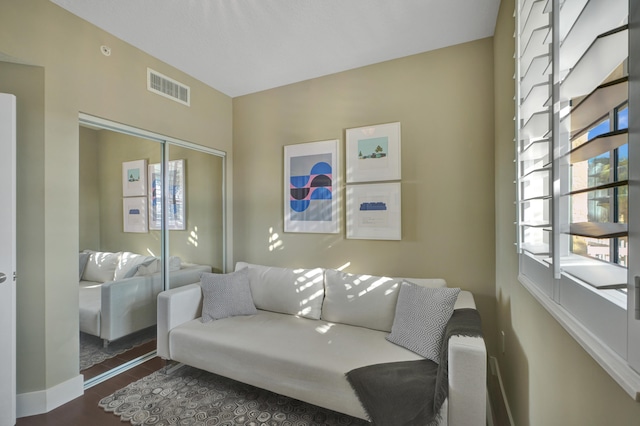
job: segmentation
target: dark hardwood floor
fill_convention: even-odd
[[[119,417],[105,411],[97,405],[102,398],[124,387],[130,383],[148,375],[166,365],[165,361],[157,357],[148,361],[86,390],[83,396],[79,397],[56,409],[41,415],[19,418],[15,426],[96,426],[123,425]],[[96,376],[122,363],[146,354],[155,349],[155,340],[131,350],[90,368],[82,372],[86,380]]]

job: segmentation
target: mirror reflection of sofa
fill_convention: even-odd
[[[86,250],[79,254],[79,319],[80,331],[103,339],[105,347],[110,342],[135,332],[155,325],[157,321],[157,296],[163,289],[160,260],[153,256],[146,256],[129,252],[105,252]],[[211,272],[211,266],[183,263],[179,257],[169,257],[169,281],[171,289],[200,281],[200,277],[203,272]]]

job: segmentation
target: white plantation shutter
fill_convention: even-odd
[[[640,377],[628,367],[640,370],[640,320],[636,320],[636,306],[640,317],[640,291],[635,290],[635,276],[640,276],[640,235],[635,231],[640,231],[640,165],[640,155],[637,151],[637,114],[640,97],[634,102],[634,76],[640,76],[640,61],[633,55],[634,41],[630,33],[628,0],[518,0],[516,7],[516,163],[518,248],[520,263],[520,280],[559,320],[621,385],[636,399],[640,390]]]

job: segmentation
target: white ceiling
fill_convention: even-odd
[[[371,64],[493,36],[500,0],[108,0],[50,0],[63,8],[231,97],[247,94]]]

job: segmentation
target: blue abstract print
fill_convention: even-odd
[[[290,220],[295,221],[332,221],[332,214],[332,159],[332,154],[317,154],[305,156],[291,157],[290,162],[291,175],[290,180]]]

